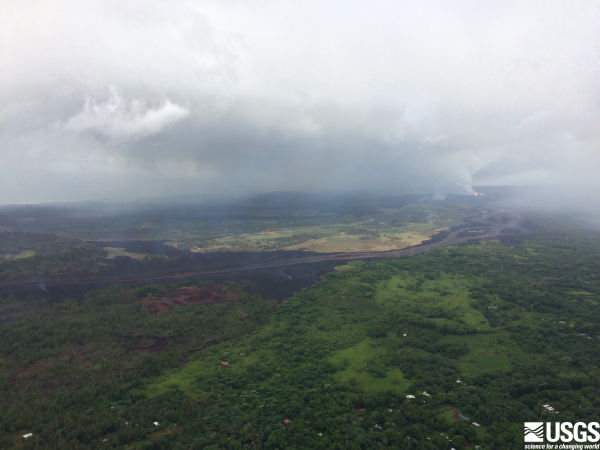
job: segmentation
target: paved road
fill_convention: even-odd
[[[419,245],[402,249],[383,252],[370,252],[336,253],[279,260],[234,267],[188,272],[180,272],[148,277],[97,279],[74,279],[46,282],[45,286],[97,284],[130,283],[144,281],[161,281],[183,279],[200,276],[275,268],[328,261],[339,261],[389,258],[416,255],[442,247],[459,244],[475,239],[480,240],[498,237],[502,229],[521,229],[522,218],[518,214],[500,210],[495,210],[469,219],[456,229],[439,241]],[[26,283],[3,284],[3,287],[39,287],[39,283],[24,282]],[[490,217],[499,214],[510,215],[510,219],[501,223],[490,221]],[[465,233],[470,230],[475,231],[485,229],[484,234],[472,233]]]

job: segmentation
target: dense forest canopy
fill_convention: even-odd
[[[76,448],[219,449],[261,448],[330,449],[424,449],[463,448],[465,444],[496,450],[521,447],[524,421],[556,421],[542,405],[552,405],[561,421],[600,421],[600,237],[573,233],[566,235],[547,235],[528,240],[487,241],[479,245],[447,247],[420,256],[365,263],[357,261],[280,304],[265,300],[234,283],[210,287],[213,303],[175,302],[187,291],[209,289],[187,285],[154,285],[137,289],[114,287],[88,294],[84,300],[41,305],[23,320],[0,326],[0,448]],[[167,302],[159,315],[147,307]],[[18,438],[29,431],[34,434],[20,444]]]
[[[5,231],[0,233],[0,255],[7,257],[11,255],[17,255],[24,251],[29,250],[39,254],[56,253],[67,250],[77,245],[80,241],[76,239],[65,239],[52,234],[27,232],[18,231],[14,232]]]
[[[106,269],[101,263],[108,253],[100,247],[74,239],[65,239],[52,234],[25,232],[6,232],[0,232],[0,280],[21,278],[33,275],[94,274]]]

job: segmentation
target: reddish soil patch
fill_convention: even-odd
[[[170,308],[174,308],[191,305],[205,305],[216,304],[228,299],[240,300],[240,294],[232,292],[225,294],[220,292],[222,285],[218,284],[213,284],[200,287],[178,289],[170,290],[160,297],[156,297],[150,296],[140,299],[144,310],[150,313],[157,314],[164,314],[168,312]]]

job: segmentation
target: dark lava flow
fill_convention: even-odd
[[[465,244],[483,239],[497,237],[506,229],[523,230],[521,217],[517,214],[511,214],[511,218],[500,223],[489,220],[495,211],[480,216],[464,224],[439,233],[431,239],[413,247],[383,252],[336,253],[328,254],[299,251],[194,253],[179,250],[164,244],[164,241],[130,241],[94,242],[98,245],[123,248],[127,251],[180,256],[165,264],[142,263],[128,257],[117,257],[112,263],[114,269],[92,278],[62,276],[56,277],[32,277],[25,281],[0,283],[0,296],[15,295],[20,298],[29,295],[39,296],[55,301],[66,298],[81,298],[85,293],[112,285],[142,286],[151,283],[162,283],[189,280],[197,281],[206,280],[221,282],[229,280],[246,283],[265,298],[281,300],[319,281],[320,277],[333,270],[337,266],[348,260],[378,260],[393,257],[411,256],[444,246]]]

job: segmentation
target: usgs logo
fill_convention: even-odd
[[[600,426],[598,422],[591,422],[587,424],[582,422],[578,422],[574,424],[567,422],[545,422],[524,422],[524,442],[573,442],[598,442],[600,439],[600,434],[599,430]]]

